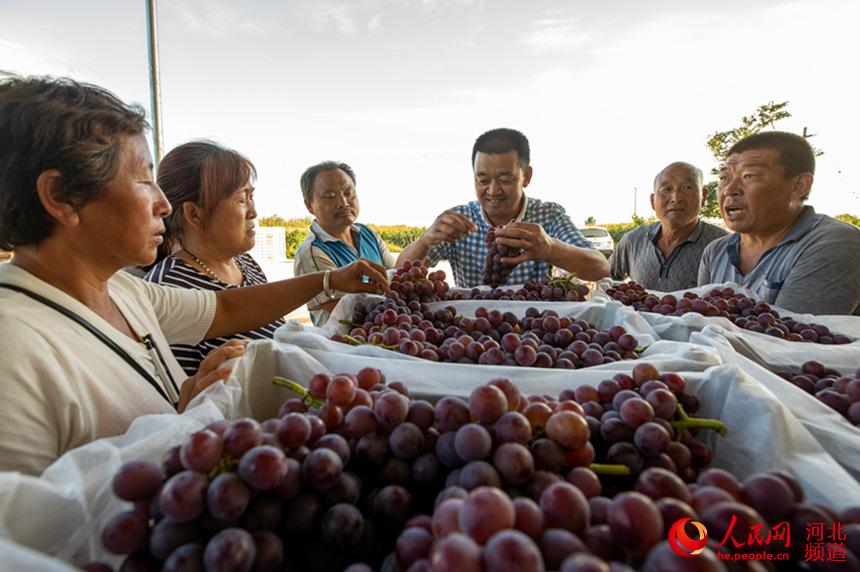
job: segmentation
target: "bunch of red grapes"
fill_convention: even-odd
[[[530,279],[519,289],[515,290],[511,288],[498,288],[488,291],[477,288],[472,289],[470,293],[470,299],[497,300],[533,301],[575,302],[584,301],[590,292],[588,286],[571,275],[559,276],[544,275],[538,280]]]
[[[102,544],[113,553],[127,555],[121,570],[281,571],[286,570],[483,571],[686,570],[692,561],[703,570],[724,570],[713,551],[743,551],[729,544],[717,547],[735,516],[734,535],[745,540],[754,527],[789,521],[794,539],[803,538],[806,522],[834,522],[838,517],[828,509],[804,502],[803,492],[791,474],[779,471],[751,476],[742,482],[719,468],[697,472],[711,457],[692,445],[692,431],[715,426],[715,421],[690,418],[683,409],[696,407],[682,377],[639,363],[632,374],[563,392],[558,398],[522,395],[515,384],[503,378],[475,388],[468,399],[446,396],[434,404],[410,397],[402,382],[386,383],[382,372],[367,367],[356,374],[316,374],[308,382],[308,396],[286,400],[275,418],[260,423],[252,419],[213,422],[167,453],[161,465],[146,461],[127,462],[113,479],[113,491],[131,507],[109,520],[103,529]],[[711,546],[693,561],[674,554],[665,541],[670,524],[686,517],[706,524]],[[856,560],[860,513],[860,507],[842,513],[851,562]],[[111,570],[103,564],[92,563],[85,570]]]
[[[637,358],[638,340],[619,325],[600,332],[586,321],[563,317],[551,310],[538,311],[534,306],[527,309],[522,321],[514,313],[476,308],[473,318],[458,316],[455,308],[450,307],[434,311],[414,300],[407,303],[396,293],[388,292],[385,299],[368,308],[362,304],[356,305],[349,335],[333,335],[332,340],[355,344],[370,344],[429,360],[460,363],[572,369]]]
[[[852,340],[846,336],[831,332],[827,326],[819,324],[800,322],[789,316],[780,316],[779,312],[766,303],[757,302],[743,294],[737,293],[731,288],[714,289],[706,296],[701,298],[693,292],[685,292],[681,298],[669,294],[659,297],[650,293],[640,284],[632,282],[615,283],[606,293],[623,304],[631,306],[638,311],[659,313],[665,315],[680,316],[690,312],[695,312],[705,316],[720,316],[728,319],[740,328],[765,334],[790,341],[826,344],[849,344]]]
[[[699,470],[711,463],[711,451],[695,434],[702,429],[710,429],[725,433],[725,428],[719,421],[690,417],[699,410],[700,405],[697,398],[686,390],[686,379],[675,373],[660,374],[652,364],[642,363],[635,366],[630,375],[617,374],[612,378],[601,381],[596,387],[586,385],[562,391],[558,399],[575,401],[581,405],[591,430],[591,442],[597,458],[606,463],[626,466],[634,477],[645,469],[655,467],[666,469],[688,482],[694,481]]]
[[[548,569],[564,572],[669,572],[680,571],[727,572],[731,570],[767,570],[763,567],[739,567],[736,562],[755,560],[757,545],[746,543],[758,533],[765,539],[771,530],[785,530],[782,543],[771,543],[766,549],[794,570],[805,557],[803,546],[809,524],[818,523],[825,527],[841,521],[846,540],[844,568],[811,565],[811,570],[856,569],[860,560],[860,506],[851,508],[838,515],[827,508],[806,502],[802,489],[792,475],[782,470],[755,474],[742,481],[720,468],[703,471],[696,483],[686,484],[667,470],[652,467],[639,475],[633,490],[615,494],[612,498],[600,495],[599,481],[585,468],[544,488],[536,500],[494,487],[480,487],[468,492],[459,487],[448,487],[440,493],[432,514],[413,517],[397,540],[394,556],[397,566],[384,569],[417,572],[481,571],[490,572],[541,572]],[[708,543],[694,559],[676,554],[666,539],[670,526],[683,518],[703,523],[708,531]],[[357,564],[351,571],[370,572],[371,567]]]
[[[495,288],[506,283],[508,278],[516,266],[501,262],[503,258],[513,258],[519,256],[522,252],[521,250],[497,244],[496,241],[496,235],[497,227],[491,227],[487,232],[485,239],[488,250],[482,275],[482,283]]]
[[[853,377],[845,376],[817,361],[812,360],[804,363],[799,374],[794,374],[786,372],[779,372],[778,375],[815,397],[841,414],[851,423],[856,426],[860,426],[860,370],[856,371]]]
[[[408,302],[413,301],[424,303],[434,302],[448,299],[449,287],[445,280],[446,276],[443,270],[429,272],[425,265],[419,260],[406,261],[402,267],[397,269],[395,273],[391,278],[389,285],[390,289],[399,294],[400,298]]]

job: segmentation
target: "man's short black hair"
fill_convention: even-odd
[[[346,163],[329,160],[319,163],[307,168],[301,176],[300,181],[300,185],[304,200],[309,204],[313,198],[313,189],[316,177],[320,172],[339,170],[343,171],[351,180],[354,186],[356,185],[356,177],[352,168]]]
[[[517,152],[519,165],[524,172],[530,164],[530,149],[528,140],[524,134],[519,131],[508,128],[497,128],[484,133],[477,138],[473,146],[471,158],[473,169],[477,152],[488,154],[502,154],[513,150]]]
[[[766,131],[751,135],[734,144],[728,151],[727,156],[755,149],[770,149],[777,152],[779,162],[784,168],[786,177],[792,177],[804,173],[814,174],[815,168],[815,153],[806,138],[793,133],[778,131]]]

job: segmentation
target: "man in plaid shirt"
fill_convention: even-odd
[[[446,258],[452,266],[456,286],[473,287],[481,284],[484,262],[488,252],[484,236],[491,227],[504,227],[496,232],[497,244],[523,250],[520,256],[501,259],[504,264],[517,265],[508,279],[507,284],[520,284],[550,272],[553,266],[569,271],[586,280],[595,280],[609,275],[610,269],[606,258],[589,244],[560,205],[527,197],[523,190],[530,183],[532,172],[528,139],[521,133],[512,129],[501,128],[486,132],[477,139],[471,152],[477,200],[443,212],[421,237],[404,249],[398,258],[397,265],[401,266],[406,260],[423,259],[431,266]]]

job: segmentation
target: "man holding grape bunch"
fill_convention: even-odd
[[[520,251],[520,255],[500,257],[501,265],[514,266],[506,283],[519,284],[549,274],[554,266],[576,274],[584,280],[596,280],[609,274],[609,266],[604,256],[592,247],[572,222],[562,206],[528,197],[523,193],[533,175],[528,140],[521,132],[511,129],[501,128],[486,132],[477,139],[472,150],[472,162],[477,200],[442,212],[424,234],[402,251],[396,263],[400,266],[408,260],[425,259],[430,267],[445,258],[450,261],[457,287],[473,287],[482,283],[482,273],[490,246],[484,239],[492,227],[496,245]]]

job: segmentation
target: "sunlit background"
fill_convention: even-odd
[[[245,0],[241,2],[159,1],[158,14],[165,148],[196,138],[213,138],[248,155],[258,168],[257,205],[261,215],[305,216],[298,181],[305,166],[329,158],[349,162],[357,172],[362,221],[383,224],[428,225],[440,211],[473,198],[469,154],[474,137],[491,127],[510,126],[521,130],[530,138],[535,175],[529,193],[564,205],[577,225],[592,215],[601,223],[628,221],[634,212],[649,217],[648,195],[654,174],[670,161],[688,160],[710,171],[715,161],[704,144],[709,134],[732,127],[763,103],[788,100],[792,117],[778,124],[782,129],[815,133],[813,143],[823,150],[810,203],[823,213],[860,213],[856,138],[860,124],[855,102],[860,101],[860,76],[856,72],[860,3],[850,0],[719,2],[400,0],[303,1]],[[0,68],[24,74],[60,74],[100,84],[149,108],[145,1],[85,0],[74,1],[4,0],[0,8]]]

